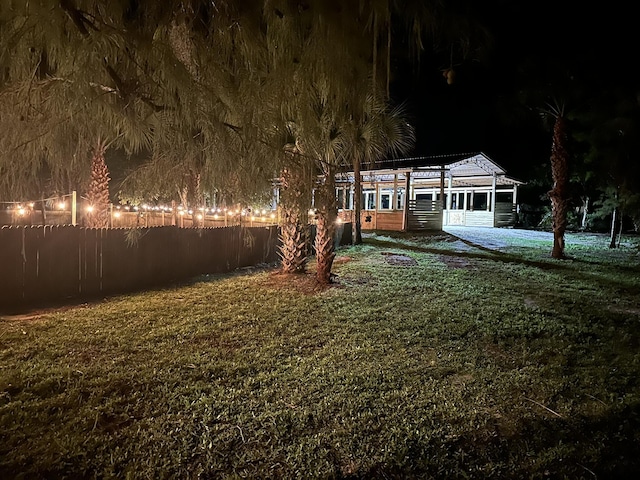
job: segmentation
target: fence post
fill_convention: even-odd
[[[77,224],[77,195],[76,190],[72,191],[71,213],[71,224],[74,226],[78,225]]]

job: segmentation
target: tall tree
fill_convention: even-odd
[[[570,205],[569,182],[569,153],[567,147],[568,138],[567,125],[567,121],[565,117],[563,108],[559,108],[554,111],[555,119],[553,130],[553,138],[551,154],[551,165],[553,181],[553,188],[548,194],[552,204],[552,215],[553,221],[552,225],[554,238],[552,253],[552,257],[558,259],[564,258],[565,241],[564,237],[567,226],[567,215]]]

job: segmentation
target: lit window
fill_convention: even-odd
[[[376,201],[375,200],[375,190],[363,190],[362,197],[362,206],[364,210],[375,210]]]

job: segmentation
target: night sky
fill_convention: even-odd
[[[455,83],[449,86],[441,71],[449,61],[449,54],[444,47],[435,52],[428,48],[423,52],[418,72],[407,62],[397,64],[392,95],[395,101],[407,101],[418,136],[415,155],[435,155],[484,151],[516,177],[530,176],[533,166],[549,158],[552,138],[540,120],[539,109],[544,106],[543,99],[523,101],[522,91],[540,90],[548,92],[560,90],[557,86],[567,82],[575,84],[575,88],[591,89],[592,96],[616,83],[638,88],[637,64],[638,46],[636,17],[624,2],[588,3],[541,0],[536,2],[500,0],[487,0],[474,15],[490,34],[488,45],[479,52],[464,59],[454,56],[457,72]]]

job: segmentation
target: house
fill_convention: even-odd
[[[364,230],[394,230],[398,231],[439,230],[448,225],[496,227],[508,226],[515,224],[518,186],[525,183],[507,176],[505,170],[483,153],[466,155],[456,155],[437,157],[424,157],[396,160],[395,163],[424,161],[424,166],[369,170],[361,172],[362,184],[361,224]],[[354,183],[353,171],[338,175],[336,180],[339,217],[346,222],[354,221],[353,201]],[[427,161],[439,161],[443,163],[426,165]]]

